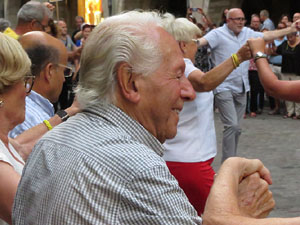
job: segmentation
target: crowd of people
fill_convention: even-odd
[[[236,8],[224,10],[224,22],[218,29],[201,8],[189,9],[187,18],[177,18],[169,13],[131,11],[107,18],[96,27],[85,23],[82,17],[76,16],[76,31],[69,36],[66,20],[52,20],[53,4],[30,1],[19,8],[17,26],[13,29],[7,20],[0,18],[0,224],[174,224],[253,225],[300,224],[300,218],[266,218],[275,204],[269,185],[273,183],[270,173],[261,161],[236,157],[241,129],[240,122],[246,110],[247,102],[247,92],[250,91],[250,116],[254,117],[263,110],[264,92],[273,98],[274,109],[269,114],[278,114],[281,100],[286,100],[287,110],[286,117],[300,118],[300,78],[299,60],[300,54],[300,13],[295,13],[292,23],[287,15],[283,15],[276,30],[267,10],[251,16],[250,28],[246,27],[243,10]],[[222,166],[216,174],[211,165],[217,152],[216,135],[214,124],[214,106],[218,109],[224,127],[222,149]],[[203,17],[203,24],[197,23],[191,12],[200,13]]]

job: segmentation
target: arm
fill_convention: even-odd
[[[267,31],[263,33],[264,35],[263,37],[265,41],[270,41],[275,39],[286,35],[290,33],[296,32],[300,30],[300,20],[297,20],[297,21],[293,23],[291,27],[288,27],[284,29],[269,31]]]
[[[262,58],[258,60],[257,59],[256,63],[258,70],[260,80],[266,92],[273,97],[282,99],[292,101],[300,102],[300,81],[286,81],[278,80],[278,79],[269,66],[268,61]],[[264,49],[265,43],[262,38],[258,38],[256,39],[252,39],[248,40],[248,42],[252,52],[252,55],[254,55],[259,51],[264,52]]]
[[[20,180],[20,175],[14,170],[12,166],[7,163],[3,161],[0,161],[0,181],[1,179],[0,186],[0,218],[10,224],[12,223],[11,218],[12,208],[14,199],[17,189],[18,184]]]
[[[198,47],[200,47],[208,45],[208,41],[203,37],[197,40],[201,41],[200,42]]]
[[[204,21],[207,25],[209,28],[213,28],[213,24],[209,16],[207,16],[204,12],[202,8],[198,8],[198,12],[203,16],[204,20]]]
[[[261,178],[270,184],[272,183],[270,173],[259,160],[249,160],[241,158],[230,158],[224,162],[219,171],[206,203],[206,206],[203,217],[203,224],[207,225],[279,225],[285,224],[286,225],[295,225],[300,223],[300,217],[294,218],[277,218],[257,219],[242,215],[240,207],[238,203],[238,198],[239,184],[242,179],[257,172]]]
[[[230,57],[221,64],[209,71],[205,73],[201,72],[203,71],[197,70],[193,71],[188,77],[189,80],[193,86],[194,90],[198,92],[201,92],[210,91],[214,89],[227,78],[227,77],[235,68],[231,57]],[[238,57],[240,62],[242,63],[242,62],[251,58],[251,53],[247,44],[243,46],[242,46],[237,53],[236,53]]]
[[[44,123],[42,123],[29,129],[24,132],[16,137],[16,138],[10,140],[11,143],[21,156],[26,161],[33,148],[36,143],[48,130]],[[71,106],[65,110],[68,114],[70,117],[74,115],[78,112],[80,111],[78,103],[76,99]],[[61,118],[57,115],[55,115],[48,120],[50,123],[53,128],[63,122],[62,121]]]

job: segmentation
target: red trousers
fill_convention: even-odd
[[[210,159],[210,160],[203,162],[188,163],[178,162],[166,162],[169,169],[172,175],[176,178],[178,182],[180,187],[182,188],[189,200],[196,210],[199,216],[203,213],[207,197],[208,197],[210,190],[214,180],[215,173],[211,165],[211,164],[215,158]]]

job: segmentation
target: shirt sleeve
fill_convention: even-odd
[[[219,41],[218,34],[218,29],[221,29],[219,28],[218,28],[216,29],[215,29],[207,33],[203,38],[207,40],[209,45],[212,49],[217,46]]]
[[[252,38],[256,38],[261,37],[261,39],[264,35],[263,32],[254,31],[253,29],[246,27],[246,29],[247,29],[249,33],[248,37]]]
[[[193,62],[189,59],[184,59],[185,65],[186,65],[184,74],[185,74],[186,77],[188,77],[193,71],[198,70],[200,70],[194,66]]]
[[[170,173],[166,167],[160,166],[156,166],[152,168],[142,172],[130,182],[123,194],[121,201],[122,201],[120,213],[120,224],[168,224],[172,225],[177,224],[195,224],[202,225],[202,219],[198,216],[196,212],[189,202],[187,198],[175,179]]]
[[[6,162],[7,163],[11,165],[12,166],[13,166],[10,162],[6,155],[1,152],[1,148],[0,151],[0,161]]]

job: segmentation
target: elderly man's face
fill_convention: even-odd
[[[142,125],[163,143],[167,139],[175,137],[177,130],[177,125],[179,118],[179,113],[182,109],[185,100],[193,100],[195,97],[195,93],[190,83],[185,76],[184,73],[185,66],[182,55],[176,42],[169,34],[160,28],[159,29],[161,49],[163,53],[163,61],[157,71],[146,77],[141,77],[140,87],[141,101],[142,121],[140,121]]]
[[[237,35],[241,32],[244,26],[246,21],[245,18],[244,14],[241,9],[236,9],[233,11],[229,12],[230,14],[228,19],[227,20],[227,24],[229,29],[231,30]]]

